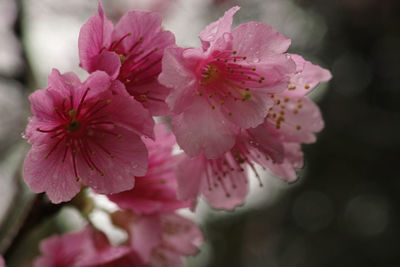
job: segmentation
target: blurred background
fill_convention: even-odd
[[[400,266],[400,175],[397,169],[400,158],[400,0],[136,0],[103,0],[107,15],[115,21],[126,11],[135,8],[161,12],[165,18],[164,27],[175,33],[178,46],[196,46],[200,44],[197,36],[204,27],[221,16],[225,10],[239,4],[241,9],[234,18],[234,26],[252,20],[266,22],[293,41],[289,52],[303,55],[307,59],[330,70],[334,76],[330,82],[320,85],[310,96],[320,105],[326,126],[314,144],[304,146],[305,168],[299,172],[299,180],[291,185],[265,173],[263,189],[255,182],[244,206],[232,212],[214,211],[202,202],[193,218],[202,226],[206,239],[199,255],[188,259],[188,266],[267,267],[371,266],[388,267]],[[8,266],[26,266],[38,252],[38,241],[47,235],[82,226],[83,220],[72,210],[64,207],[60,213],[47,204],[43,197],[34,197],[21,181],[20,166],[28,147],[21,137],[29,115],[28,95],[35,89],[46,87],[48,75],[54,67],[62,72],[75,71],[83,80],[87,74],[79,68],[77,41],[80,27],[97,9],[97,1],[25,0],[0,0],[0,255],[5,253]],[[21,232],[22,223],[31,209],[36,210],[37,217],[30,218],[38,227]],[[105,224],[104,214],[99,213],[95,219]],[[111,240],[118,240],[118,233],[110,231]],[[40,216],[47,219],[40,222]]]

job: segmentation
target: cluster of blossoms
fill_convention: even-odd
[[[90,225],[80,232],[51,237],[41,243],[41,254],[34,266],[183,266],[182,256],[195,255],[203,239],[201,231],[194,223],[175,212],[179,209],[189,207],[194,210],[200,194],[214,207],[231,210],[242,204],[248,192],[248,168],[260,178],[254,166],[259,165],[285,180],[295,181],[297,169],[302,167],[301,144],[315,142],[315,134],[322,129],[323,123],[318,107],[305,95],[320,83],[331,78],[330,72],[305,60],[300,56],[286,53],[291,41],[266,24],[254,22],[244,23],[231,30],[232,18],[239,8],[234,7],[227,11],[222,18],[206,27],[199,35],[202,44],[201,48],[183,48],[176,46],[173,33],[161,29],[161,15],[152,12],[132,11],[125,14],[115,26],[106,16],[100,1],[98,13],[92,16],[81,28],[79,39],[80,66],[90,74],[83,83],[74,73],[61,74],[57,69],[50,74],[47,89],[35,91],[30,97],[33,116],[30,120],[24,136],[32,147],[25,159],[23,173],[25,181],[35,193],[45,192],[53,203],[68,202],[85,187],[90,187],[96,194],[104,194],[122,210],[109,214],[114,225],[126,231],[129,240],[117,246],[112,246],[102,232]],[[162,124],[155,124],[152,116],[167,116],[171,117],[172,133]],[[184,152],[174,155],[172,150],[177,143]]]

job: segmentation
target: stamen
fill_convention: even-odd
[[[50,155],[50,154],[54,152],[58,145],[64,140],[65,136],[65,134],[63,137],[56,142],[45,157],[46,160]]]
[[[87,88],[83,96],[82,97],[80,102],[78,106],[77,113],[76,111],[76,116],[79,116],[81,109],[81,108],[88,93],[90,89],[91,88]]]

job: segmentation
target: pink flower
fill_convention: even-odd
[[[42,241],[40,245],[40,249],[43,254],[34,261],[34,267],[96,267],[139,266],[145,266],[136,253],[130,248],[126,246],[120,246],[114,247],[110,246],[108,239],[104,234],[88,226],[80,232],[65,234],[61,236],[53,236]]]
[[[257,126],[262,123],[270,107],[274,104],[269,95],[281,92],[286,89],[290,76],[294,74],[295,65],[292,59],[285,52],[290,45],[290,41],[266,24],[254,22],[242,24],[231,31],[232,17],[239,8],[235,7],[227,11],[222,18],[206,27],[200,34],[202,48],[167,48],[164,55],[162,72],[159,77],[159,81],[166,86],[172,88],[171,92],[166,101],[173,112],[172,125],[178,143],[189,156],[199,155],[203,150],[206,158],[217,158],[233,147],[238,129],[245,129]]]
[[[280,93],[269,95],[273,102],[263,123],[254,128],[243,130],[237,135],[235,144],[232,149],[216,159],[207,159],[203,154],[193,158],[183,156],[178,168],[177,174],[179,189],[178,197],[183,200],[195,200],[200,193],[214,208],[218,208],[231,210],[243,203],[248,190],[246,169],[252,169],[258,179],[260,178],[253,164],[257,164],[267,169],[273,174],[291,182],[297,178],[296,169],[303,167],[303,155],[300,144],[315,142],[315,134],[323,128],[323,121],[318,106],[304,96],[320,82],[329,80],[331,76],[328,71],[312,64],[297,55],[291,55],[297,66],[297,72],[291,76],[287,90]]]
[[[33,115],[28,124],[25,137],[32,146],[24,162],[24,180],[35,193],[45,192],[53,203],[68,201],[80,191],[81,186],[80,179],[86,185],[92,187],[97,193],[115,193],[131,189],[134,183],[134,176],[142,176],[146,174],[147,168],[147,150],[139,135],[153,136],[154,123],[149,113],[136,101],[132,97],[113,94],[111,90],[115,87],[106,73],[100,71],[92,73],[84,83],[80,82],[76,75],[69,73],[62,75],[54,69],[49,78],[49,85],[47,89],[34,92],[29,98]]]
[[[149,161],[148,170],[145,176],[135,178],[135,187],[131,190],[112,195],[108,195],[109,199],[118,204],[123,209],[129,209],[138,214],[148,214],[158,212],[167,212],[189,206],[190,202],[185,202],[177,200],[177,184],[175,172],[177,157],[172,155],[173,146],[175,145],[175,138],[166,128],[163,124],[158,124],[155,128],[156,142],[147,138],[143,138],[149,153]]]
[[[139,216],[129,211],[119,211],[112,214],[112,219],[114,224],[119,226],[128,232],[130,246],[138,253],[143,261],[153,267],[162,266],[168,266],[175,267],[184,266],[182,260],[182,256],[194,255],[198,253],[198,247],[203,243],[203,237],[199,228],[191,221],[181,216],[174,213],[168,213]]]
[[[98,14],[94,15],[82,26],[79,37],[79,54],[82,67],[90,73],[99,70],[106,71],[113,79],[117,79],[125,84],[126,88],[130,94],[154,115],[166,115],[170,112],[164,101],[170,90],[158,83],[157,78],[161,70],[161,61],[165,48],[175,43],[174,36],[171,32],[161,30],[161,16],[157,13],[141,11],[132,11],[125,14],[120,20],[114,28],[113,24],[106,16],[103,10],[101,0],[99,3]]]

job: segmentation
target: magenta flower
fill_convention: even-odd
[[[59,236],[56,235],[42,241],[40,245],[40,248],[42,255],[34,261],[34,266],[37,267],[110,267],[127,266],[145,266],[136,253],[130,248],[126,246],[118,246],[114,247],[110,246],[108,239],[104,234],[88,226],[80,232],[74,233],[70,233]]]
[[[140,256],[143,261],[153,267],[162,266],[168,266],[175,267],[184,266],[182,260],[182,256],[188,256],[198,254],[198,247],[203,243],[203,236],[200,230],[195,223],[181,216],[174,213],[168,213],[139,216],[129,211],[118,211],[111,216],[114,224],[119,226],[127,231],[130,245],[136,253]]]
[[[203,154],[193,158],[184,157],[179,165],[177,174],[179,189],[178,197],[183,200],[195,200],[200,193],[214,208],[218,208],[231,210],[243,203],[248,190],[246,169],[251,169],[259,180],[261,185],[260,177],[255,168],[255,164],[262,166],[281,178],[290,182],[294,181],[297,177],[296,170],[303,166],[303,154],[301,150],[301,143],[310,143],[315,141],[315,134],[323,128],[323,121],[318,106],[304,96],[320,82],[326,81],[331,78],[329,71],[314,65],[297,55],[290,55],[296,63],[296,73],[291,76],[287,90],[280,93],[269,95],[273,102],[263,123],[254,128],[243,130],[237,135],[235,144],[232,149],[216,159],[207,159]]]
[[[130,94],[146,108],[154,115],[166,115],[170,112],[164,101],[170,90],[157,82],[158,75],[161,71],[161,61],[165,48],[175,44],[174,36],[171,32],[161,30],[161,17],[158,13],[139,11],[132,11],[125,14],[120,20],[114,28],[113,24],[106,16],[103,10],[101,0],[99,3],[98,14],[94,15],[82,26],[79,37],[79,54],[82,67],[90,73],[99,70],[106,71],[113,79],[117,79],[123,83]]]
[[[175,172],[177,161],[177,157],[172,155],[172,151],[175,144],[175,137],[166,128],[162,123],[155,126],[155,132],[156,140],[154,141],[147,138],[143,138],[149,153],[149,161],[148,170],[145,176],[135,178],[135,187],[131,190],[112,195],[108,195],[109,199],[118,204],[123,209],[129,209],[138,214],[147,214],[159,212],[169,212],[181,208],[188,207],[191,203],[181,201],[177,199],[177,184]]]
[[[45,192],[53,203],[68,201],[80,191],[81,185],[80,181],[89,186],[99,193],[109,194],[131,189],[134,183],[134,176],[142,176],[146,174],[147,168],[147,150],[139,135],[153,136],[154,123],[149,113],[136,101],[132,97],[113,94],[111,89],[115,88],[108,75],[100,71],[92,73],[85,82],[81,83],[74,73],[61,74],[54,69],[49,78],[49,85],[47,89],[34,92],[29,98],[33,115],[27,127],[25,136],[32,147],[25,159],[24,166],[24,180],[35,193]]]
[[[239,8],[235,7],[227,11],[222,18],[206,27],[200,34],[202,48],[166,48],[163,60],[163,70],[159,77],[159,82],[173,89],[166,100],[173,113],[172,122],[174,132],[178,143],[189,156],[199,155],[203,150],[207,158],[217,158],[233,147],[238,128],[245,129],[257,126],[262,123],[273,103],[269,95],[281,92],[286,89],[290,76],[294,74],[295,65],[292,59],[285,52],[290,45],[290,41],[266,24],[254,22],[242,24],[231,31],[232,17]]]

